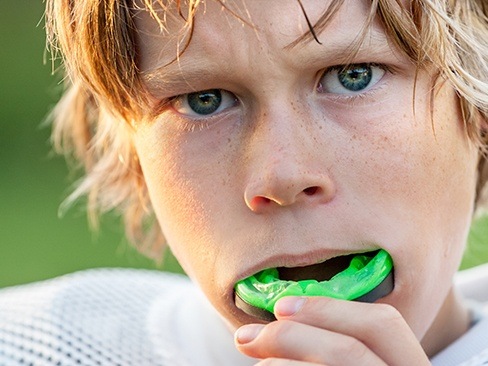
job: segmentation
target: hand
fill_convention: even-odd
[[[411,365],[431,365],[418,341],[406,322],[394,307],[384,304],[371,304],[320,297],[286,297],[277,302],[275,309],[277,320],[266,325],[256,324],[245,325],[236,331],[236,346],[243,354],[264,360],[257,364],[261,366],[268,365],[325,365],[329,366],[344,365],[392,365],[396,366]]]

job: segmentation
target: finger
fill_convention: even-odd
[[[333,366],[345,365],[387,365],[361,342],[349,336],[314,327],[306,324],[291,321],[283,320],[263,325],[254,324],[242,327],[236,332],[236,346],[243,353],[249,356],[262,359],[271,358],[279,358]]]
[[[274,313],[279,320],[287,319],[349,336],[359,340],[389,365],[429,365],[428,359],[411,329],[398,311],[392,306],[385,304],[374,304],[340,300],[323,297],[286,297],[277,302]]]

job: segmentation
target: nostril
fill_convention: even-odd
[[[318,192],[319,188],[320,187],[314,186],[313,187],[309,187],[303,190],[303,191],[305,194],[310,196],[316,194]]]
[[[271,201],[272,200],[268,198],[263,196],[256,196],[250,202],[252,207],[260,207],[258,206],[269,204]]]

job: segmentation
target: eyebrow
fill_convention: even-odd
[[[363,59],[366,58],[379,58],[392,53],[395,53],[388,39],[385,34],[377,30],[371,29],[367,36],[363,36],[356,38],[351,41],[345,42],[341,40],[323,44],[324,52],[320,53],[315,52],[306,56],[306,60],[312,63],[320,61],[330,63],[333,59],[332,66],[353,63],[355,58]],[[313,41],[313,37],[311,40],[299,43],[292,49],[299,50],[305,50]],[[292,51],[288,46],[284,49]],[[302,53],[298,52],[299,58]]]
[[[297,54],[293,56],[295,60],[294,64],[325,65],[331,67],[354,62],[366,62],[370,61],[380,62],[380,59],[393,52],[387,37],[383,33],[372,28],[365,38],[346,42],[342,40],[331,42],[325,42],[321,45],[314,42],[313,38],[308,42],[301,42],[294,48],[283,47],[281,52]],[[215,62],[208,58],[197,58],[185,53],[173,62],[166,63],[142,74],[143,83],[148,87],[149,92],[158,95],[172,96],[202,90],[197,86],[204,81],[206,85],[213,79],[220,78],[223,72],[221,64]],[[321,51],[305,52],[309,48],[322,49]],[[218,74],[213,70],[219,70]]]
[[[219,67],[209,60],[195,62],[192,58],[188,58],[182,57],[182,58],[168,64],[156,67],[155,69],[148,72],[143,72],[142,77],[143,82],[148,88],[151,93],[177,95],[183,93],[188,93],[188,88],[198,92],[194,85],[202,82],[202,80],[207,80],[215,77],[215,73],[209,70],[215,67]],[[172,93],[166,93],[169,89]]]

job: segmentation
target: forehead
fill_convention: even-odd
[[[249,57],[249,51],[259,45],[262,52],[272,49],[280,49],[284,50],[309,31],[306,17],[314,25],[331,6],[342,3],[333,18],[328,20],[318,36],[322,43],[333,44],[342,44],[344,48],[353,43],[363,31],[371,6],[370,1],[356,0],[335,1],[331,0],[302,0],[303,10],[297,0],[246,0],[224,1],[211,0],[198,3],[193,19],[193,32],[190,32],[188,2],[178,7],[179,2],[173,1],[163,2],[153,2],[151,11],[145,10],[142,5],[135,15],[139,51],[146,56],[140,60],[140,69],[144,71],[153,70],[171,62],[192,37],[188,49],[190,54],[219,54],[224,48],[236,57]],[[308,38],[291,49],[299,56],[304,47],[317,46],[313,38]],[[368,33],[371,38],[384,38],[380,25],[374,22]]]

